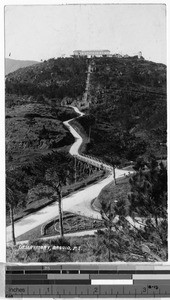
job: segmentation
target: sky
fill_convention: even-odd
[[[160,5],[156,4],[124,5],[108,4],[93,5],[88,4],[84,5],[43,5],[39,6],[35,5],[7,5],[5,9],[5,56],[13,59],[30,60],[42,60],[60,56],[64,54],[67,56],[72,55],[74,50],[101,50],[103,49],[110,50],[112,54],[116,53],[132,55],[136,55],[140,50],[146,59],[166,64],[166,6],[163,4]]]

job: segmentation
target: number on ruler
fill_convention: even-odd
[[[98,294],[99,290],[98,291],[98,287],[94,287],[93,292],[93,294]]]

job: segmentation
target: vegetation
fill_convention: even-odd
[[[34,96],[43,95],[49,98],[57,98],[61,100],[65,97],[75,98],[80,97],[83,93],[85,88],[86,72],[87,66],[87,62],[86,58],[79,58],[73,57],[75,58],[69,57],[71,58],[61,58],[55,59],[53,58],[43,62],[43,63],[32,66],[26,68],[20,69],[8,75],[6,79],[6,92],[11,94],[24,95],[29,95]]]
[[[114,208],[114,203],[119,202],[117,201],[123,200],[126,202],[126,206],[130,205],[129,204],[128,198],[127,196],[129,192],[130,194],[130,188],[129,177],[124,177],[122,178],[117,179],[117,185],[114,184],[114,182],[112,182],[105,186],[102,190],[97,198],[96,198],[94,203],[97,209],[99,210],[101,209],[101,205],[107,205],[111,200],[111,202]]]
[[[51,163],[55,162],[57,172],[64,168],[65,170],[65,181],[64,185],[72,184],[75,180],[74,159],[67,154],[69,147],[75,140],[66,127],[63,126],[63,121],[73,118],[77,115],[73,110],[69,108],[61,107],[61,100],[64,98],[68,100],[72,97],[77,98],[82,94],[85,84],[86,72],[86,59],[67,58],[65,59],[51,59],[40,64],[20,69],[6,76],[6,156],[7,184],[10,179],[19,184],[13,184],[7,194],[7,224],[9,224],[9,212],[11,212],[11,220],[15,220],[26,214],[54,201],[52,190],[47,184],[42,187],[46,172],[51,168]],[[76,179],[78,182],[89,175],[88,166],[81,167],[79,163],[76,172]],[[14,206],[10,204],[14,198],[18,200]],[[90,170],[93,174],[94,167]],[[15,196],[19,194],[19,198]]]
[[[135,214],[138,215],[155,219],[155,222],[158,226],[158,218],[166,218],[167,214],[167,170],[162,162],[158,164],[154,156],[151,156],[149,160],[145,162],[141,159],[137,161],[135,168],[138,171],[134,174],[130,180],[131,190],[129,197],[130,205],[129,210],[131,215]]]
[[[104,224],[102,220],[96,219],[94,220],[93,218],[87,217],[64,211],[63,214],[63,222],[64,234],[71,233],[102,228],[104,228]],[[59,237],[60,229],[59,222],[59,218],[58,215],[55,219],[45,223],[35,228],[16,238],[16,242],[21,241],[28,240],[32,241],[45,237],[50,237],[53,239],[54,236]],[[42,228],[44,228],[43,232]]]
[[[66,233],[70,233],[88,230],[98,229],[99,228],[103,228],[104,226],[103,222],[100,220],[94,220],[94,219],[82,216],[72,214],[70,215],[65,217],[63,221],[64,228],[64,232]],[[56,235],[56,232],[58,235],[59,229],[59,224],[58,220],[54,220],[53,225],[50,226],[47,230],[46,234],[49,235]]]
[[[15,206],[14,219],[16,220],[29,213],[35,212],[39,207],[39,209],[50,203],[54,202],[56,200],[53,188],[49,186],[49,180],[47,183],[46,177],[48,173],[52,171],[56,171],[62,178],[63,186],[63,195],[65,195],[85,185],[90,174],[95,176],[88,179],[92,182],[104,174],[97,172],[94,167],[89,167],[86,163],[80,162],[76,162],[76,184],[75,181],[75,163],[74,158],[67,154],[63,153],[53,152],[54,153],[42,156],[35,159],[32,163],[28,163],[14,169],[10,171],[11,176],[14,182],[19,182],[18,186],[15,185],[15,190],[20,196],[20,201],[22,204],[23,198],[26,203],[26,207],[21,205]],[[7,206],[7,224],[9,224],[9,210]],[[50,181],[55,181],[51,174]],[[9,172],[7,172],[7,182],[9,175],[8,177]]]
[[[46,176],[49,171],[55,164],[55,171],[62,176],[63,186],[63,194],[65,195],[84,185],[88,176],[94,174],[94,180],[99,177],[94,168],[82,162],[75,162],[73,157],[68,154],[69,145],[73,143],[74,139],[62,122],[77,115],[72,109],[63,107],[56,105],[55,101],[42,96],[35,97],[33,96],[19,96],[11,94],[6,94],[6,166],[7,200],[6,204],[7,220],[8,225],[28,214],[34,212],[48,204],[52,203],[56,199],[53,187],[49,187],[49,182],[45,182]],[[13,225],[13,240],[15,245],[14,229]],[[76,173],[76,183],[75,180],[75,171]]]
[[[108,162],[114,166],[118,165],[123,166],[133,164],[136,172],[133,176],[124,179],[108,186],[98,198],[98,202],[105,229],[100,230],[93,236],[87,236],[79,238],[63,238],[62,222],[60,222],[61,238],[48,241],[30,241],[30,246],[39,246],[48,245],[46,251],[36,248],[29,250],[21,250],[18,245],[12,247],[7,247],[7,260],[27,262],[32,261],[46,262],[59,261],[94,261],[99,262],[110,261],[167,261],[167,170],[162,161],[167,158],[166,147],[166,118],[167,114],[166,103],[166,66],[132,57],[123,58],[111,57],[94,58],[90,61],[93,71],[90,76],[90,86],[88,96],[90,107],[86,111],[86,115],[73,122],[85,139],[81,150]],[[84,58],[68,58],[52,59],[37,65],[22,69],[8,75],[6,79],[6,125],[7,207],[7,221],[12,223],[23,214],[24,210],[31,213],[33,207],[37,209],[53,201],[61,200],[61,186],[63,191],[67,188],[67,192],[72,190],[73,185],[79,186],[80,182],[86,181],[89,175],[97,175],[94,167],[90,167],[85,163],[76,160],[68,154],[69,145],[73,142],[73,137],[63,125],[63,121],[77,116],[72,110],[61,106],[61,104],[80,103],[85,88],[86,74],[88,59]],[[62,250],[54,250],[52,246],[64,246]],[[13,229],[13,240],[15,245],[15,235]],[[79,250],[74,251],[74,247]]]
[[[166,107],[166,65],[160,64],[134,58],[108,58],[95,58],[92,62],[93,71],[90,77],[90,85],[89,94],[90,108],[88,113],[89,114],[78,120],[86,131],[88,136],[90,131],[90,142],[87,148],[87,153],[103,158],[110,163],[114,156],[114,164],[121,165],[134,161],[141,155],[146,159],[152,153],[159,159],[166,158],[166,130],[167,126],[166,121],[167,112]]]
[[[156,230],[150,227],[139,230],[135,230],[127,221],[123,227],[123,222],[121,221],[114,226],[115,230],[109,230],[106,226],[106,230],[98,230],[98,233],[92,236],[75,237],[64,239],[61,244],[61,239],[52,239],[44,241],[43,240],[29,242],[28,247],[31,248],[25,249],[18,245],[14,247],[7,246],[7,262],[14,262],[106,262],[110,261],[115,262],[119,261],[126,262],[144,262],[167,261],[167,247],[160,242],[161,241],[158,235],[155,236]],[[64,245],[64,247],[56,248],[53,246]]]
[[[15,233],[14,226],[14,215],[15,207],[20,204],[20,205],[24,206],[24,197],[22,197],[22,193],[20,191],[21,186],[21,182],[20,181],[15,179],[13,176],[12,172],[9,172],[7,169],[6,190],[6,204],[7,210],[9,213],[9,215],[12,227],[12,239],[14,246],[16,243]]]
[[[99,197],[102,217],[105,221],[106,230],[98,232],[98,237],[99,241],[98,246],[98,252],[101,255],[106,252],[108,253],[108,261],[114,260],[119,248],[120,253],[127,256],[128,253],[136,251],[139,255],[143,251],[143,255],[148,259],[161,261],[162,260],[167,260],[167,171],[162,162],[158,164],[154,156],[151,156],[149,160],[145,161],[142,159],[138,160],[135,166],[136,172],[129,180],[129,193],[127,193],[127,188],[125,184],[123,184],[121,194],[119,191],[118,185],[114,188],[117,196],[117,200],[115,203],[115,195],[106,202],[103,191]],[[118,215],[120,220],[113,225],[114,218]],[[109,186],[107,193],[108,194],[112,192]],[[130,222],[129,217],[130,215],[134,222]],[[122,238],[120,243],[118,236]]]
[[[32,260],[45,261],[58,261],[58,258],[65,262],[70,261],[87,261],[101,262],[108,261],[147,261],[151,262],[158,261],[167,261],[167,214],[166,207],[167,203],[166,180],[166,169],[161,162],[159,165],[154,157],[150,157],[149,161],[138,160],[135,166],[136,172],[130,179],[123,179],[117,183],[111,191],[115,190],[117,197],[117,202],[113,201],[110,193],[110,201],[101,201],[101,207],[102,225],[106,229],[100,229],[92,236],[87,236],[76,238],[67,238],[67,243],[72,249],[76,246],[79,250],[75,252],[71,250],[58,250],[53,252],[52,245],[57,245],[62,240],[38,241],[30,241],[30,245],[48,245],[51,251],[40,251],[36,249],[30,251],[22,250],[17,246],[13,249],[16,261],[20,261],[27,262]],[[71,226],[73,231],[78,221],[83,224],[82,219],[78,220],[70,217],[67,221],[67,226]],[[141,201],[141,195],[147,204],[147,197],[151,197],[152,207],[148,208],[144,205],[140,205]],[[159,186],[157,181],[158,177],[161,188],[158,190],[160,202],[154,193]],[[7,251],[8,260],[10,261],[12,253],[12,249],[8,246]],[[129,214],[135,222],[130,222]],[[150,182],[155,178],[154,182],[148,184],[148,178]],[[102,199],[100,195],[100,200],[105,199],[104,194]],[[119,214],[119,219],[114,218]],[[150,175],[154,172],[154,178]],[[159,215],[157,209],[159,206]],[[95,228],[95,224],[91,225]]]

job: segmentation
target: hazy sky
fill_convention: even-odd
[[[165,5],[158,5],[154,4],[150,5],[107,5],[61,5],[51,6],[53,5],[41,6],[6,6],[5,15],[5,30],[6,58],[11,53],[11,58],[18,59],[41,60],[59,56],[63,54],[70,55],[76,49],[84,50],[91,49],[107,49],[114,53],[119,53],[132,55],[142,51],[144,57],[153,61],[166,63],[166,32]]]

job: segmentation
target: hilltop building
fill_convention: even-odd
[[[83,56],[92,57],[97,56],[95,57],[100,57],[104,55],[108,56],[109,54],[110,56],[110,51],[108,50],[85,50],[87,51],[79,50],[75,50],[74,52],[73,50],[73,55],[78,56]]]
[[[138,58],[141,59],[142,57],[142,52],[140,50],[138,53]]]

